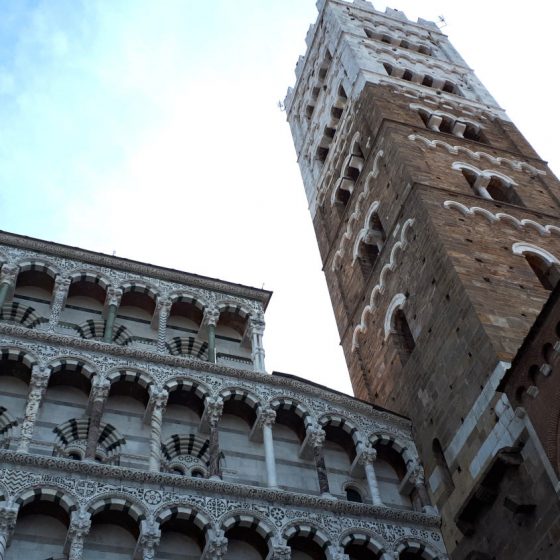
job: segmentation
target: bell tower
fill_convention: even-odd
[[[398,10],[377,11],[366,1],[319,0],[319,17],[307,34],[307,53],[296,63],[296,85],[288,90],[285,105],[341,340],[356,396],[412,417],[431,495],[441,513],[446,544],[453,558],[551,558],[558,540],[550,529],[559,521],[557,490],[559,465],[546,456],[523,406],[524,392],[513,400],[497,389],[560,276],[560,183],[434,23],[420,19],[414,23]]]

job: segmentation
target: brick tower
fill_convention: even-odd
[[[435,24],[421,19],[414,23],[398,10],[377,11],[365,1],[319,0],[319,17],[307,34],[307,53],[296,64],[296,85],[288,91],[285,104],[347,364],[356,396],[405,414],[412,418],[430,492],[441,513],[446,546],[454,559],[558,558],[560,520],[557,494],[559,463],[559,399],[550,399],[535,407],[538,395],[560,390],[560,384],[550,373],[558,358],[560,329],[548,349],[527,371],[516,372],[516,391],[504,387],[511,364],[556,285],[560,261],[560,184]]]

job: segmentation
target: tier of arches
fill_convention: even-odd
[[[352,528],[333,538],[322,526],[306,519],[287,521],[279,530],[271,520],[251,510],[231,510],[216,521],[200,506],[180,501],[166,503],[154,511],[148,510],[142,502],[125,494],[106,494],[92,498],[88,503],[81,506],[73,495],[55,486],[28,488],[0,504],[0,517],[5,520],[0,529],[0,555],[7,560],[43,560],[47,558],[68,558],[68,553],[73,560],[93,560],[102,557],[106,560],[120,560],[124,558],[152,559],[182,557],[209,560],[220,558],[227,560],[270,560],[291,558],[297,560],[338,560],[343,553],[348,560],[386,560],[396,558],[400,560],[442,560],[446,557],[432,545],[417,538],[402,537],[389,546],[382,536],[366,528]]]
[[[162,387],[156,384],[147,372],[130,368],[117,368],[101,376],[93,365],[79,358],[58,358],[41,367],[33,355],[19,348],[0,347],[0,422],[6,429],[0,429],[0,440],[4,446],[28,452],[192,476],[221,478],[225,481],[264,486],[278,486],[291,491],[315,494],[330,494],[338,498],[400,508],[421,510],[429,504],[410,479],[419,462],[415,450],[395,437],[373,430],[365,435],[350,417],[341,413],[317,414],[296,398],[278,396],[266,401],[244,387],[227,386],[213,392],[205,383],[186,377],[169,380]],[[371,450],[377,454],[373,467],[375,475],[368,476],[363,459]],[[316,446],[320,448],[322,464],[318,462]]]
[[[204,360],[253,364],[256,351],[262,352],[259,339],[254,332],[254,320],[262,330],[263,319],[255,309],[226,298],[211,303],[197,294],[189,293],[188,288],[165,293],[145,280],[124,281],[116,285],[100,271],[85,269],[63,274],[47,259],[23,260],[7,264],[0,254],[2,273],[0,280],[0,320],[30,328],[46,328],[81,338],[97,340],[124,346],[133,346],[176,355],[184,355]]]

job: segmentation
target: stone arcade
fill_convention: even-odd
[[[434,23],[420,19],[413,23],[399,10],[376,11],[368,1],[318,0],[318,21],[308,30],[306,55],[297,62],[295,86],[288,91],[285,104],[344,352],[356,396],[411,417],[420,458],[425,467],[430,495],[442,514],[442,531],[449,554],[459,560],[554,560],[560,557],[560,379],[557,372],[560,365],[560,184]]]
[[[262,341],[265,311],[271,292],[2,232],[0,236],[0,359],[0,495],[0,560],[236,559],[250,560],[325,559],[332,560],[445,558],[439,517],[429,502],[408,419],[293,376],[265,371]]]

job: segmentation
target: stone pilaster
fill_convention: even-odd
[[[51,305],[48,328],[49,331],[53,331],[57,326],[65,304],[68,295],[68,291],[71,284],[71,279],[57,275],[55,281],[51,303]]]
[[[377,451],[370,445],[362,447],[359,459],[364,468],[369,489],[371,500],[374,505],[382,505],[382,502],[377,479],[375,471],[374,464],[377,458]]]
[[[160,542],[161,535],[161,531],[158,523],[153,520],[143,520],[141,523],[141,530],[134,555],[134,560],[155,560],[155,551]]]
[[[214,306],[209,306],[205,308],[202,324],[203,329],[206,330],[208,338],[208,361],[212,363],[216,363],[216,336],[215,338],[216,327],[219,320],[220,312],[218,308]]]
[[[156,309],[158,334],[157,337],[157,352],[165,352],[167,324],[172,305],[172,300],[163,298],[158,300]]]
[[[166,389],[152,385],[150,393],[150,401],[148,405],[151,415],[150,424],[151,428],[150,445],[149,470],[152,472],[159,472],[161,468],[161,438],[163,414],[169,394]]]
[[[276,417],[276,412],[272,409],[265,409],[260,412],[259,421],[262,426],[263,438],[265,453],[267,480],[267,485],[272,488],[277,488],[277,474],[273,438],[272,425],[274,424]]]
[[[227,551],[228,541],[222,530],[210,530],[208,533],[205,547],[200,560],[220,560],[224,558]]]
[[[220,456],[219,435],[218,426],[223,410],[224,403],[222,397],[208,397],[206,400],[205,412],[204,412],[209,428],[210,435],[209,440],[209,463],[208,478],[221,478],[220,461]]]
[[[88,512],[79,510],[72,512],[71,517],[70,525],[68,529],[65,546],[65,553],[68,554],[68,560],[82,560],[83,556],[83,548],[85,538],[89,532],[91,525],[91,516]]]
[[[19,267],[13,265],[5,264],[0,268],[0,311],[7,299],[10,293],[15,287],[17,276],[19,271]]]
[[[328,477],[324,456],[323,448],[326,436],[325,432],[322,428],[315,424],[308,427],[308,429],[310,436],[310,442],[313,450],[313,454],[315,462],[320,490],[321,494],[330,496]]]
[[[251,339],[252,357],[254,369],[259,372],[265,372],[265,353],[262,339],[264,332],[265,324],[263,315],[249,317],[249,331]]]
[[[0,560],[5,560],[6,556],[6,550],[15,528],[19,507],[12,504],[8,504],[0,507]]]
[[[25,413],[21,428],[20,441],[18,447],[18,452],[27,452],[33,435],[35,424],[42,400],[47,387],[51,372],[50,369],[43,366],[33,366],[29,387],[29,391],[26,406]]]
[[[105,305],[106,313],[106,320],[103,338],[103,342],[110,343],[112,342],[114,325],[121,299],[123,294],[121,289],[109,287],[107,290]]]
[[[90,398],[88,406],[90,421],[88,432],[88,437],[85,455],[85,460],[94,460],[100,433],[100,425],[104,408],[110,389],[110,382],[106,379],[96,376],[93,382],[90,394]]]

